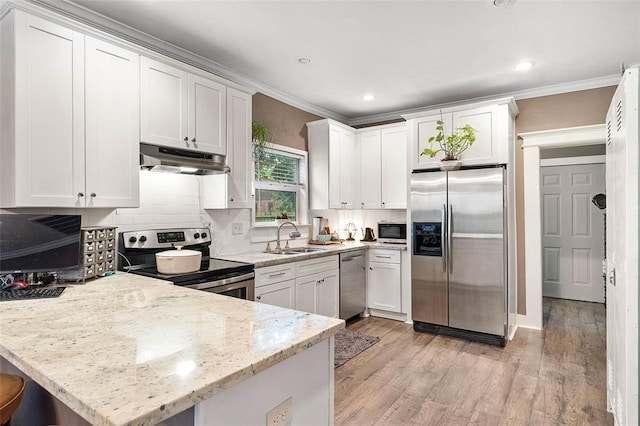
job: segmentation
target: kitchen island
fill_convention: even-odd
[[[305,419],[305,411],[333,423],[333,336],[345,326],[342,320],[304,313],[174,286],[164,281],[123,273],[95,280],[84,285],[69,286],[60,298],[3,302],[0,311],[0,356],[90,424],[108,425],[160,423],[194,407],[196,424],[255,423],[255,419],[265,422],[267,412],[292,396],[294,424]],[[46,410],[45,405],[24,407],[27,411]],[[251,404],[247,406],[247,393],[251,393]]]

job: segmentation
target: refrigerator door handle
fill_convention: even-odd
[[[452,246],[453,218],[452,205],[450,204],[448,209],[447,228],[447,249],[448,253],[447,257],[449,268],[449,273],[453,273],[453,265]]]
[[[442,262],[442,269],[446,274],[447,268],[447,255],[446,232],[447,221],[446,210],[446,204],[443,204],[441,212],[442,212],[442,217],[441,219],[442,223],[441,228]]]

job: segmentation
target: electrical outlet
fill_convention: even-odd
[[[234,235],[238,235],[242,234],[242,223],[232,223],[232,234]]]
[[[292,397],[290,397],[267,413],[267,426],[292,426]]]

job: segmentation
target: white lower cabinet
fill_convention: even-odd
[[[338,317],[339,313],[339,269],[338,256],[330,256],[298,262],[296,264],[296,309],[308,312],[331,317]]]
[[[338,256],[331,256],[259,268],[255,269],[255,302],[268,304],[336,318],[339,314],[339,267]]]
[[[290,309],[295,309],[295,280],[287,280],[284,281],[255,288],[255,300],[258,302]]]
[[[285,308],[295,309],[295,263],[287,263],[289,264],[277,265],[255,269],[255,301]]]
[[[402,313],[401,268],[400,251],[378,249],[370,249],[367,272],[367,307],[371,309],[375,309],[398,313]]]

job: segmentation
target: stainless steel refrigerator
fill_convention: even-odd
[[[411,177],[412,275],[412,310],[415,330],[447,334],[504,346],[507,334],[507,229],[505,168],[501,166],[486,168],[475,168],[452,171],[414,172]]]

